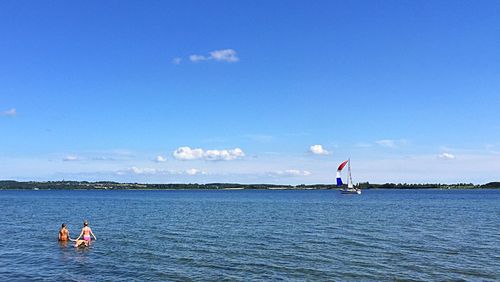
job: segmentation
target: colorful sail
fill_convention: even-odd
[[[357,194],[357,195],[361,194],[361,189],[355,187],[352,179],[351,168],[351,164],[350,159],[348,159],[340,164],[337,171],[337,186],[340,187],[343,185],[341,177],[341,172],[347,165],[347,187],[343,187],[341,190],[342,195],[343,194]]]
[[[339,166],[337,171],[341,171],[349,161],[350,160],[345,160],[347,161],[342,162]]]
[[[342,170],[346,165],[349,161],[350,160],[347,160],[343,162],[339,165],[337,172],[336,178],[337,182],[337,186],[339,187],[343,185],[341,177],[341,172]]]

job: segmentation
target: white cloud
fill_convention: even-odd
[[[129,150],[121,149],[111,149],[113,150],[93,151],[87,151],[86,154],[90,154],[94,156],[93,157],[92,159],[97,160],[115,160],[113,161],[126,160],[135,159],[137,156],[135,152]]]
[[[239,148],[234,148],[236,149],[224,150],[207,150],[204,154],[204,159],[214,161],[219,160],[223,160],[227,161],[239,159],[244,157],[245,155],[243,151]]]
[[[178,57],[177,57],[173,59],[172,62],[173,64],[178,65],[182,62],[182,58]]]
[[[67,155],[62,157],[63,161],[97,161],[104,163],[113,161],[114,162],[131,160],[136,158],[136,156],[133,152],[125,150],[107,150],[105,151],[85,151],[77,153]]]
[[[202,149],[191,149],[190,147],[184,146],[186,147],[180,147],[173,152],[174,159],[175,158],[179,160],[194,160],[202,158],[204,153]]]
[[[12,117],[17,115],[17,112],[15,108],[13,108],[2,112],[0,112],[0,116],[10,116]]]
[[[447,160],[451,160],[456,158],[455,155],[448,153],[441,153],[443,154],[439,154],[438,157],[440,159]]]
[[[191,176],[198,175],[205,175],[208,174],[204,171],[197,169],[194,168],[185,170],[170,170],[150,168],[145,167],[143,168],[134,166],[129,168],[121,170],[116,171],[117,176],[118,175],[187,175]]]
[[[115,159],[111,157],[105,156],[95,156],[97,157],[93,157],[92,160],[99,161],[114,161]]]
[[[400,147],[408,144],[408,140],[404,139],[381,139],[383,140],[378,140],[374,142],[380,146],[388,148],[398,148]]]
[[[408,158],[399,157],[395,158],[358,160],[356,165],[353,169],[353,176],[356,182],[384,183],[388,182],[401,183],[468,183],[470,182],[479,184],[497,181],[498,171],[500,171],[500,155],[468,153],[460,153],[460,155],[451,154],[456,158],[452,159],[441,159],[438,154],[424,155],[415,155]]]
[[[354,145],[357,147],[360,148],[368,148],[372,147],[372,144],[363,142],[360,142]]]
[[[185,170],[184,173],[188,175],[193,175],[206,174],[206,172],[196,169],[192,168],[192,169]]]
[[[185,147],[180,147],[173,152],[173,156],[178,160],[194,160],[203,159],[209,161],[229,161],[244,158],[245,154],[242,149],[238,148],[226,150],[204,150],[200,148],[196,149],[191,149],[190,147],[184,146]]]
[[[210,58],[213,59],[217,61],[221,61],[230,62],[230,63],[239,61],[239,58],[238,58],[235,50],[231,49],[225,49],[221,50],[217,50],[210,52]]]
[[[331,153],[324,149],[322,145],[313,145],[311,146],[310,147],[310,152],[316,155],[327,155]]]
[[[136,174],[142,174],[146,171],[145,170],[134,166],[135,167],[127,168],[129,169],[124,169],[116,171],[116,174],[119,175]],[[155,169],[150,169],[151,171],[155,171]]]
[[[153,161],[158,162],[166,162],[167,160],[167,158],[163,156],[159,155],[155,158],[155,160]]]
[[[129,169],[129,171],[135,174],[157,174],[158,172],[158,170],[157,169],[149,168],[139,168],[134,166]]]
[[[485,146],[485,147],[487,151],[488,152],[492,154],[500,155],[500,151],[496,150],[496,146],[492,144],[488,144],[486,145]]]
[[[189,56],[190,61],[195,62],[203,61],[208,60],[208,58],[204,56],[200,55],[199,55],[194,54]]]
[[[81,159],[77,156],[71,155],[67,155],[69,156],[65,156],[63,159],[63,161],[77,161]]]
[[[307,176],[311,175],[311,172],[304,170],[288,169],[290,170],[278,171],[271,173],[273,175],[279,176],[292,177]]]
[[[396,144],[395,140],[386,139],[382,139],[384,140],[379,140],[374,142],[381,146],[383,147],[392,148],[398,147],[396,145]]]
[[[189,56],[189,60],[193,62],[197,62],[211,60],[232,63],[240,61],[235,50],[231,49],[224,49],[220,50],[215,50],[208,53],[211,55],[207,56],[197,54],[193,54]]]

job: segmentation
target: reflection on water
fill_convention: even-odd
[[[58,241],[60,247],[63,248],[67,248],[69,243],[68,242],[70,241]]]
[[[0,191],[0,233],[2,240],[0,251],[0,280],[58,280],[81,281],[136,279],[141,280],[340,280],[499,280],[500,248],[500,220],[500,191],[408,191],[366,190],[361,196],[345,197],[334,191]],[[56,236],[61,222],[67,222],[69,231],[80,231],[82,218],[89,218],[94,233],[100,239],[87,248],[75,248],[73,242],[57,242]],[[55,234],[44,241],[24,241],[20,238],[37,238],[40,234]],[[61,203],[68,207],[68,213],[59,213]]]

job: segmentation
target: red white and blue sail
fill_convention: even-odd
[[[347,161],[342,162],[339,166],[337,170],[336,178],[337,182],[337,186],[339,187],[343,185],[341,177],[341,173],[342,169],[346,166],[349,161],[350,160],[345,160]]]

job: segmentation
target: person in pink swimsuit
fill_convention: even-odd
[[[76,242],[75,247],[84,246],[89,246],[91,241],[91,234],[94,238],[94,240],[97,240],[96,236],[93,233],[91,229],[88,225],[88,221],[86,219],[83,224],[84,226],[82,229],[80,234],[76,240]],[[80,239],[83,235],[83,240],[80,240]]]

